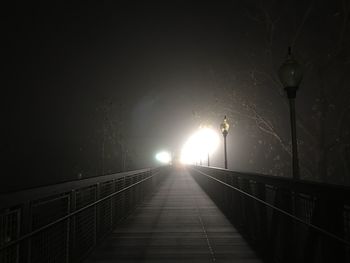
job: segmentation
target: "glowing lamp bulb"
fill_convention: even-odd
[[[171,161],[171,157],[170,153],[164,151],[162,152],[157,153],[155,157],[157,161],[159,161],[161,163],[165,164],[169,164]]]
[[[207,158],[208,154],[212,154],[218,146],[219,142],[219,137],[217,133],[213,130],[209,128],[205,127],[201,128],[188,139],[184,145],[181,152],[181,162],[185,164],[194,164],[202,159]]]

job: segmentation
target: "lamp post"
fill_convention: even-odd
[[[226,116],[225,115],[223,122],[220,126],[220,128],[222,132],[224,139],[224,155],[225,165],[225,169],[227,169],[228,168],[227,163],[227,146],[226,139],[228,132],[229,128],[229,124],[228,124]]]
[[[289,101],[290,115],[291,128],[292,142],[292,154],[293,180],[300,180],[299,170],[298,157],[297,143],[296,126],[295,107],[295,103],[296,93],[298,89],[300,83],[302,79],[302,71],[301,67],[297,61],[293,57],[291,51],[291,46],[288,49],[288,55],[286,60],[279,69],[278,73],[280,80],[283,85],[287,95]]]

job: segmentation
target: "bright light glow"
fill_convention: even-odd
[[[208,156],[214,152],[217,148],[219,144],[219,135],[213,130],[209,128],[205,127],[201,128],[187,140],[182,149],[180,161],[185,164],[195,164],[200,162],[200,160],[206,160]]]
[[[167,152],[163,151],[164,152],[160,152],[156,154],[155,158],[160,162],[164,164],[168,164],[170,163],[172,158],[171,159],[171,154]]]

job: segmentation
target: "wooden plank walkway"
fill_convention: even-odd
[[[89,257],[85,262],[89,263],[96,262],[163,262],[235,262],[254,263],[261,262],[236,230],[217,207],[189,174],[185,171],[174,171],[163,181],[157,191],[141,205],[123,222],[113,231],[112,235],[103,242]]]

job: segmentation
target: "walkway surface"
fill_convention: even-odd
[[[113,231],[112,235],[103,242],[90,256],[85,262],[89,263],[96,262],[158,262],[202,262],[235,262],[254,263],[261,262],[236,230],[191,176],[185,171],[175,171],[170,174],[161,184],[157,191],[146,200],[123,222]]]

